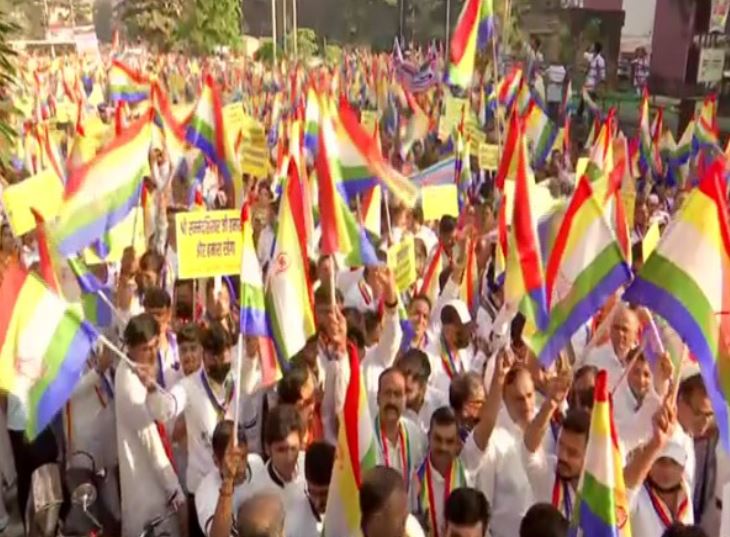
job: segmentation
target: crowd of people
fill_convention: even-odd
[[[0,533],[9,523],[9,511],[21,513],[26,528],[34,471],[46,463],[72,464],[75,452],[88,452],[107,473],[99,496],[121,525],[121,537],[139,537],[154,518],[163,517],[157,535],[222,537],[331,537],[324,525],[333,473],[343,462],[338,435],[351,426],[342,410],[352,376],[350,356],[356,355],[375,442],[375,466],[362,472],[357,498],[344,498],[359,505],[362,537],[565,537],[573,520],[590,436],[596,378],[605,370],[630,506],[617,523],[639,537],[717,537],[730,531],[723,519],[723,499],[730,498],[730,481],[710,399],[697,364],[688,359],[676,364],[667,353],[650,360],[641,339],[648,312],[614,297],[575,334],[564,353],[548,367],[539,361],[524,340],[525,317],[519,313],[506,328],[500,323],[505,296],[496,261],[499,195],[490,172],[477,172],[461,215],[425,221],[422,206],[411,208],[385,196],[381,207],[383,235],[377,251],[380,263],[350,269],[341,258],[311,250],[308,268],[316,330],[296,354],[287,358],[280,379],[270,383],[264,364],[271,350],[265,338],[240,334],[241,285],[237,276],[178,281],[174,216],[189,207],[189,178],[174,168],[168,151],[151,150],[147,188],[154,194],[153,217],[145,220],[148,250],[126,249],[120,261],[91,265],[94,275],[112,290],[113,322],[103,332],[129,356],[122,361],[103,344],[94,348],[72,396],[56,420],[33,439],[27,438],[28,401],[14,392],[0,395]],[[246,196],[252,207],[256,253],[264,276],[276,266],[271,256],[277,233],[278,188],[274,177],[244,178]],[[679,188],[657,186],[636,196],[631,243],[640,246],[651,224],[659,218],[663,226],[682,205]],[[15,238],[7,221],[0,233],[0,270],[18,264],[35,270],[40,256],[35,233]],[[400,169],[416,172],[444,149],[431,134],[402,160],[397,139],[383,125],[383,150]],[[409,236],[415,241],[417,280],[407,292],[400,291],[384,250]],[[549,182],[554,198],[568,199],[575,183],[574,163],[560,149],[537,176]],[[213,179],[196,203],[210,210],[236,206],[230,189]],[[465,302],[461,289],[467,267],[467,241],[475,241],[477,300],[475,309]],[[607,76],[599,44],[587,56],[586,92],[592,95]],[[435,255],[443,256],[435,296],[423,288]],[[556,115],[564,94],[548,89],[547,100]],[[565,71],[546,73],[553,85],[565,87]],[[539,42],[533,45],[528,60],[540,63]],[[343,62],[368,64],[368,56]],[[15,496],[17,511],[4,503]],[[487,135],[496,141],[496,126]]]

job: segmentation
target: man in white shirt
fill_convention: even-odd
[[[638,412],[650,392],[652,381],[652,373],[648,362],[644,354],[639,352],[638,348],[631,351],[628,358],[631,368],[626,375],[626,379],[617,387],[613,396],[614,408],[614,419],[617,424],[626,423],[630,423]],[[634,358],[632,358],[635,353],[640,353]]]
[[[304,464],[304,470],[306,482],[306,496],[305,501],[297,502],[293,509],[287,512],[287,525],[292,528],[296,528],[300,537],[319,537],[322,533],[324,517],[335,458],[335,447],[324,442],[314,442],[306,450]]]
[[[285,512],[281,499],[277,494],[268,492],[261,492],[243,502],[238,511],[237,528],[237,535],[241,537],[285,537],[285,522],[290,519],[289,513]]]
[[[549,394],[535,417],[526,428],[522,449],[524,466],[532,487],[535,502],[549,502],[570,520],[576,491],[583,466],[590,425],[590,414],[583,410],[574,409],[569,410],[563,422],[558,438],[556,455],[547,454],[543,446],[543,439],[550,425],[551,418],[566,398],[570,385],[570,378],[566,375],[555,378],[551,383]]]
[[[403,475],[404,481],[408,484],[414,470],[425,454],[426,439],[420,427],[402,415],[405,408],[406,397],[405,377],[399,369],[389,368],[381,373],[378,385],[377,405],[378,411],[375,420],[374,430],[376,437],[378,449],[378,463],[397,470]]]
[[[630,454],[624,473],[630,502],[632,531],[639,535],[650,537],[661,537],[665,530],[674,523],[693,524],[694,520],[691,489],[684,476],[683,466],[687,463],[687,454],[676,423],[676,409],[671,398],[667,398],[654,416],[653,423],[653,433],[648,442]]]
[[[413,336],[408,344],[410,348],[425,350],[434,337],[428,332],[432,311],[432,305],[429,298],[426,295],[418,294],[412,298],[408,308],[408,316],[411,327],[413,331]]]
[[[361,533],[350,537],[426,537],[418,523],[408,510],[408,494],[401,475],[394,469],[381,466],[377,466],[363,475],[359,493],[359,503],[361,515]]]
[[[242,401],[241,422],[246,431],[250,451],[265,456],[265,444],[264,440],[265,432],[265,424],[271,411],[279,404],[295,406],[299,411],[302,421],[307,429],[304,441],[309,442],[311,436],[310,431],[312,423],[316,418],[314,414],[315,406],[315,390],[314,379],[308,367],[299,365],[289,368],[275,388],[261,388]]]
[[[449,390],[449,404],[456,416],[459,428],[459,434],[462,441],[465,441],[469,434],[478,422],[481,409],[485,401],[485,392],[483,378],[478,374],[474,372],[468,372],[456,376],[452,380]]]
[[[596,42],[590,51],[584,53],[584,58],[588,65],[586,76],[584,83],[584,89],[594,101],[597,99],[597,90],[606,78],[606,65],[605,60],[602,55],[602,43]],[[578,118],[582,120],[583,114],[586,104],[584,99],[582,98],[577,112]]]
[[[472,488],[463,487],[453,490],[446,502],[444,511],[445,525],[443,532],[444,537],[486,537],[490,524],[491,513],[489,503],[481,492]]]
[[[403,374],[406,382],[406,407],[404,415],[420,426],[422,433],[428,434],[432,414],[437,409],[448,404],[447,396],[433,387],[428,382],[431,372],[431,366],[427,355],[419,349],[411,348],[398,358],[395,365]]]
[[[563,94],[567,72],[565,68],[562,64],[552,64],[545,70],[546,88],[547,111],[550,119],[556,122],[560,120],[560,107],[563,101]]]
[[[160,330],[157,322],[148,312],[131,318],[123,334],[133,366],[123,361],[117,370],[115,378],[114,400],[116,413],[117,437],[122,508],[122,537],[138,537],[148,522],[171,508],[177,511],[178,519],[168,519],[161,527],[174,537],[187,532],[187,509],[185,497],[173,464],[171,443],[163,424],[155,421],[147,406],[148,393],[157,389],[156,385]]]
[[[503,352],[495,369],[486,403],[481,408],[479,421],[464,443],[460,440],[456,417],[451,409],[447,407],[440,408],[432,415],[428,440],[429,449],[425,459],[414,475],[411,491],[411,507],[426,531],[430,531],[430,535],[440,537],[440,530],[444,525],[444,508],[449,491],[464,486],[471,486],[474,480],[474,476],[481,464],[497,420],[505,377],[512,364],[511,356]]]
[[[232,360],[232,342],[228,333],[219,322],[214,322],[202,333],[202,340],[204,368],[185,378],[168,392],[151,394],[149,406],[156,419],[163,422],[169,422],[184,413],[187,438],[187,466],[185,478],[186,488],[191,494],[197,489],[202,479],[215,468],[212,447],[212,437],[218,423],[225,419],[232,419],[234,412],[233,402],[235,375],[231,368]],[[192,495],[188,500],[194,503],[196,499]]]
[[[378,250],[377,254],[382,265],[372,266],[366,266],[363,271],[362,278],[355,284],[349,287],[344,295],[344,306],[348,308],[354,308],[363,313],[370,311],[377,311],[381,300],[386,290],[385,286],[389,277],[389,271],[387,267],[387,258],[383,252]]]
[[[294,407],[289,405],[280,405],[271,410],[266,422],[264,436],[266,454],[269,458],[264,467],[252,475],[252,482],[256,490],[277,493],[281,499],[286,513],[295,510],[301,504],[307,501],[306,490],[306,484],[303,472],[304,461],[303,440],[305,428],[300,415]],[[298,535],[298,529],[295,524],[289,524],[288,520],[285,532],[287,536],[294,537]]]
[[[384,370],[391,367],[400,348],[403,335],[399,320],[398,309],[399,298],[397,292],[397,286],[392,271],[388,268],[381,269],[378,278],[382,291],[383,307],[382,319],[374,319],[376,326],[372,332],[376,333],[375,341],[365,349],[365,353],[361,360],[361,367],[368,399],[371,403],[371,411],[375,407],[374,403],[378,392],[378,379]]]
[[[465,303],[457,298],[447,302],[440,311],[441,327],[441,337],[430,343],[426,350],[431,364],[431,375],[428,382],[443,393],[448,393],[450,382],[455,375],[472,370],[474,355],[471,345],[472,325],[472,318]]]
[[[498,423],[511,435],[518,444],[522,441],[523,434],[529,424],[535,416],[535,405],[536,395],[534,383],[532,377],[527,369],[517,365],[506,375],[504,390],[504,405],[500,412]]]
[[[164,389],[170,389],[182,379],[184,375],[181,367],[176,335],[170,328],[171,316],[171,299],[167,291],[159,287],[152,287],[147,290],[143,299],[144,310],[153,316],[160,326],[161,333],[157,361],[158,375],[157,382]]]
[[[195,492],[196,511],[201,528],[207,537],[230,537],[239,508],[244,501],[258,492],[252,481],[252,476],[264,470],[264,463],[258,455],[249,453],[244,430],[239,427],[237,431],[237,442],[233,441],[234,424],[230,419],[219,423],[215,428],[212,439],[212,450],[216,467],[201,481]]]
[[[609,343],[591,350],[583,363],[578,366],[591,365],[607,371],[608,379],[608,385],[612,391],[617,385],[624,372],[624,368],[626,364],[626,358],[629,351],[638,345],[640,325],[639,319],[636,312],[625,305],[621,304],[611,319]]]

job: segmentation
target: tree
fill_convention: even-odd
[[[93,12],[93,20],[97,36],[100,41],[106,43],[111,42],[113,35],[113,27],[114,9],[111,0],[96,0]]]
[[[0,11],[0,95],[8,96],[15,81],[15,67],[13,61],[15,53],[9,44],[10,39],[13,34],[19,30],[18,26],[10,20],[9,16],[5,11]],[[4,143],[0,143],[0,145],[9,146],[15,135],[15,133],[10,124],[10,112],[9,107],[4,107],[0,114],[0,139],[4,138]]]
[[[125,26],[129,38],[143,40],[163,51],[167,51],[173,46],[177,28],[183,13],[183,0],[122,0],[117,6],[118,13]]]
[[[222,46],[229,47],[236,47],[241,39],[241,9],[239,0],[191,0],[188,12],[188,18],[181,28],[178,37],[185,40],[192,48],[194,52],[201,54],[210,54],[218,47]]]

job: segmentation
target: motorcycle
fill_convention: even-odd
[[[122,527],[100,497],[99,493],[107,476],[106,469],[97,469],[93,456],[87,452],[77,451],[69,457],[67,469],[62,484],[58,464],[54,463],[45,465],[36,470],[32,476],[31,499],[28,503],[29,534],[33,537],[95,537],[101,535],[118,536]]]

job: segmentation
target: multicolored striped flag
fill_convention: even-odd
[[[716,95],[712,94],[706,97],[700,110],[696,117],[693,141],[693,148],[696,153],[701,147],[719,148],[719,131],[717,119],[717,99]]]
[[[377,451],[374,432],[358,358],[354,347],[351,343],[348,347],[349,368],[350,372],[343,408],[338,420],[339,428],[335,463],[324,518],[323,537],[338,537],[358,535],[360,530],[361,514],[359,507],[359,490],[364,473],[377,465]]]
[[[320,219],[322,234],[320,249],[321,255],[343,254],[347,256],[345,261],[350,266],[375,265],[379,264],[375,251],[366,236],[364,230],[355,219],[346,202],[347,198],[344,192],[339,150],[336,139],[335,127],[331,110],[326,103],[322,110],[322,121],[320,127],[320,140],[316,163]]]
[[[446,78],[449,84],[466,89],[470,87],[474,72],[476,54],[477,50],[485,47],[491,35],[493,23],[493,9],[491,0],[467,0],[464,4],[463,8],[454,30],[450,45],[450,53],[448,73]]]
[[[542,363],[547,366],[554,361],[576,331],[591,318],[611,295],[631,278],[631,272],[613,232],[606,219],[603,207],[594,194],[588,177],[584,175],[579,182],[558,231],[546,269],[546,291],[549,308],[550,320],[546,329],[531,336],[528,343]]]
[[[72,171],[66,185],[65,196],[53,231],[54,241],[62,256],[70,256],[101,239],[140,204],[143,178],[150,173],[148,160],[152,134],[152,110],[149,111],[87,164]]]
[[[432,255],[426,267],[421,286],[418,293],[427,296],[431,302],[431,304],[435,304],[440,292],[440,287],[439,278],[444,269],[444,258],[445,256],[443,247],[441,243],[433,250]]]
[[[380,185],[376,185],[363,196],[362,205],[362,223],[365,229],[377,237],[381,237],[382,220],[381,216],[382,200],[382,190]]]
[[[207,75],[204,79],[202,91],[188,124],[186,132],[186,141],[201,150],[208,160],[217,166],[219,174],[228,182],[232,183],[240,177],[240,172],[238,160],[232,146],[230,138],[226,133],[223,118],[221,94],[211,75]]]
[[[137,70],[132,68],[124,63],[117,59],[113,59],[108,76],[110,97],[112,102],[126,102],[132,104],[140,102],[149,98],[150,92],[150,80]]]
[[[489,107],[495,109],[498,105],[503,107],[507,110],[510,110],[515,99],[522,85],[523,77],[523,71],[518,68],[514,68],[503,78],[498,81],[488,99]]]
[[[540,105],[533,98],[528,106],[527,111],[524,116],[525,128],[525,133],[528,139],[531,143],[532,165],[536,168],[542,168],[549,157],[554,146],[556,138],[558,134],[558,129]]]
[[[452,184],[454,179],[456,161],[456,157],[452,156],[444,160],[439,161],[425,169],[422,170],[411,176],[410,179],[414,184],[420,187],[438,185]]]
[[[536,220],[533,216],[534,210],[530,202],[530,193],[535,187],[533,171],[529,168],[526,143],[522,130],[522,126],[518,123],[517,127],[519,132],[516,151],[517,167],[515,178],[514,207],[511,228],[508,230],[504,292],[504,301],[514,311],[520,310],[529,322],[542,329],[548,325],[547,305],[544,274]]]
[[[319,99],[314,89],[310,87],[307,92],[307,96],[305,116],[304,139],[304,150],[313,160],[316,155],[319,141],[319,133],[320,111]]]
[[[240,280],[240,333],[245,336],[269,336],[264,295],[264,287],[261,267],[257,256],[253,238],[253,227],[249,202],[245,201],[242,210],[241,215],[242,237],[242,246]]]
[[[623,474],[623,460],[613,417],[613,406],[610,397],[606,370],[597,373],[588,444],[586,448],[584,468],[580,478],[576,498],[576,506],[569,533],[570,537],[581,535],[593,537],[631,537],[631,530],[629,501]]]
[[[370,174],[400,202],[411,208],[415,206],[418,198],[418,189],[404,176],[393,168],[383,157],[379,142],[369,133],[365,132],[355,114],[346,103],[341,103],[337,120],[337,131],[338,137],[346,137],[359,154],[362,161],[370,172]]]
[[[478,241],[472,238],[467,240],[466,247],[466,260],[464,272],[460,287],[460,294],[459,298],[466,304],[473,318],[476,318],[476,314],[479,306],[479,293],[480,289],[479,280],[479,273],[477,261],[477,252],[476,252]]]
[[[79,379],[96,336],[95,330],[81,318],[78,312],[42,283],[38,277],[27,272],[17,265],[11,265],[4,272],[0,295],[0,391],[11,393],[27,403],[28,417],[26,432],[29,439],[33,439],[48,426],[69,399]]]
[[[730,228],[725,194],[724,163],[718,159],[709,168],[696,189],[692,190],[682,207],[667,228],[659,243],[624,295],[624,299],[631,303],[644,305],[665,319],[686,343],[691,353],[697,357],[708,394],[712,403],[721,439],[726,449],[730,449],[730,412],[727,405],[730,400]]]
[[[308,265],[306,228],[301,183],[296,165],[290,160],[289,176],[282,190],[274,251],[267,273],[265,294],[266,308],[270,321],[278,356],[282,362],[286,362],[304,346],[308,338],[315,333],[312,292],[307,269]]]
[[[639,139],[641,169],[646,173],[650,171],[655,177],[659,177],[662,172],[662,164],[658,146],[655,142],[651,128],[649,114],[649,97],[646,88],[644,88],[640,108]]]

